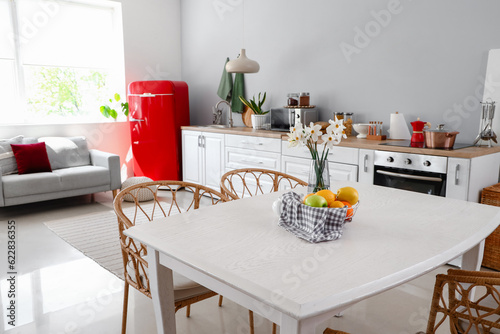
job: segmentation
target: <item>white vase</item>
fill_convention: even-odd
[[[268,123],[268,114],[262,115],[252,114],[251,117],[252,123],[252,127],[255,129],[263,129],[265,128],[267,123]]]

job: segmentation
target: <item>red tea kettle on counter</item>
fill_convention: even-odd
[[[427,122],[420,121],[420,118],[417,118],[417,121],[411,122],[409,123],[412,125],[413,131],[411,139],[411,143],[410,143],[412,147],[424,147],[424,141],[425,143],[423,131],[426,126],[429,128],[431,127],[431,123]]]

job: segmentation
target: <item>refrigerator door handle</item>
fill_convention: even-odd
[[[131,117],[128,119],[132,122],[142,122],[145,120],[143,119],[136,119]]]

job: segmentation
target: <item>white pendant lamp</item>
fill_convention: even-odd
[[[240,51],[240,54],[238,58],[234,60],[230,60],[226,65],[226,71],[230,73],[257,73],[260,69],[259,63],[246,57],[246,51],[243,47]],[[243,28],[243,46],[244,44],[244,36],[245,28],[244,30],[245,22],[245,1],[243,0],[243,6],[242,10],[243,14],[243,18],[242,22]]]
[[[229,61],[226,65],[226,71],[230,73],[257,73],[260,68],[259,64],[255,61],[247,58],[245,49],[241,49],[239,57],[237,59]]]

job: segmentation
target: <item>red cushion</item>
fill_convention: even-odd
[[[45,141],[40,143],[30,144],[11,144],[12,149],[17,162],[18,170],[18,174],[25,174],[43,172],[52,172],[46,148]]]

